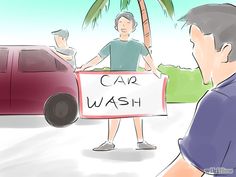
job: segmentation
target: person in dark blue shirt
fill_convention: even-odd
[[[185,137],[179,140],[180,153],[173,163],[160,175],[166,177],[199,177],[206,173],[219,177],[236,177],[236,47],[236,7],[231,4],[208,4],[194,8],[180,20],[186,20],[186,24],[190,25],[190,40],[193,44],[193,55],[199,67],[205,84],[211,81],[214,85],[213,89],[207,92],[198,103],[193,121]]]

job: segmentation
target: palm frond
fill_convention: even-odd
[[[160,4],[165,13],[166,13],[172,18],[174,14],[174,8],[172,0],[158,0],[158,1]]]
[[[120,9],[121,11],[125,9],[128,9],[129,4],[130,6],[130,1],[132,0],[120,0]]]
[[[87,13],[84,19],[83,26],[84,28],[85,26],[85,28],[91,24],[92,24],[93,29],[94,28],[98,20],[101,16],[102,12],[104,9],[104,7],[106,11],[109,10],[110,2],[110,0],[96,0],[91,7]]]

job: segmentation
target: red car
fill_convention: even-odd
[[[72,123],[77,120],[78,98],[78,87],[75,73],[73,72],[73,68],[65,61],[54,53],[50,48],[43,46],[0,46],[0,114],[5,115],[39,115],[44,114],[48,123],[56,127],[61,127]]]

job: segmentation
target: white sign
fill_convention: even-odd
[[[167,80],[167,76],[162,75],[161,79],[157,78],[153,73],[145,72],[78,72],[77,75],[78,78],[79,92],[80,118],[115,118],[138,117],[143,117],[159,115],[167,115],[166,107],[165,94]]]

